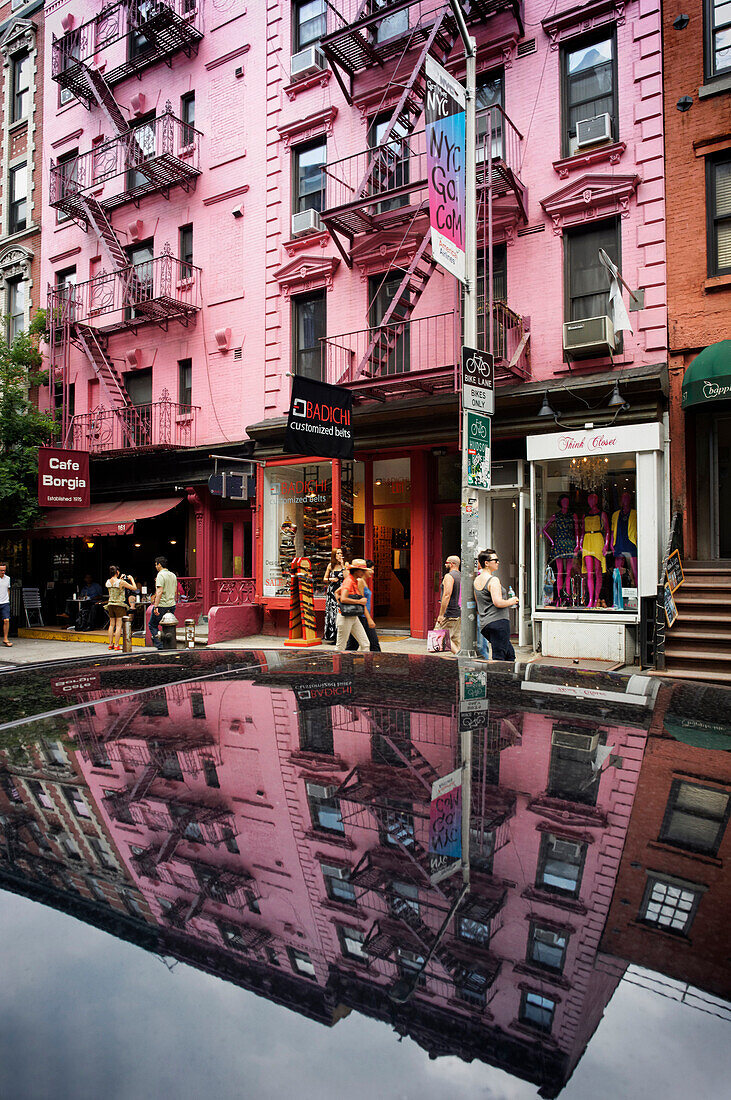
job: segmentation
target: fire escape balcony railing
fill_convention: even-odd
[[[370,328],[324,338],[321,342],[321,378],[332,384],[357,386],[358,390],[370,391],[376,399],[385,388],[391,393],[395,386],[431,392],[437,389],[453,391],[456,385],[458,331],[456,313],[451,312]],[[369,370],[357,379],[357,369],[370,349]]]
[[[182,51],[189,56],[195,53],[203,36],[202,3],[198,0],[122,0],[106,6],[92,19],[76,27],[69,28],[63,36],[54,39],[52,47],[52,76],[55,81],[89,104],[92,97],[85,70],[102,61],[106,63],[104,78],[108,85],[112,85]]]
[[[108,272],[102,271],[89,280],[75,285],[48,286],[49,321],[56,330],[61,326],[85,323],[100,333],[111,333],[128,329],[136,329],[145,324],[164,324],[171,320],[188,322],[201,309],[201,269],[174,257],[167,247],[160,256]]]
[[[99,406],[91,412],[77,415],[71,418],[67,440],[67,447],[93,454],[111,453],[129,449],[131,445],[138,449],[190,448],[196,444],[196,418],[200,408],[192,406],[178,404],[163,396],[161,400],[153,403],[112,409]]]
[[[143,127],[133,128],[98,145],[72,160],[52,163],[50,171],[50,204],[71,217],[85,220],[85,209],[81,196],[93,194],[108,211],[157,191],[167,192],[178,184],[188,191],[194,185],[200,173],[200,132],[167,111]]]
[[[416,208],[423,204],[426,212],[427,166],[427,142],[425,130],[421,129],[408,136],[393,135],[383,144],[328,163],[324,166],[325,190],[322,217],[335,230],[351,238],[359,233],[368,232],[413,217]],[[476,120],[476,182],[478,191],[485,191],[488,181],[488,165],[491,151],[493,196],[497,199],[513,194],[521,215],[525,217],[525,189],[520,179],[522,136],[500,105],[493,105],[478,112]]]

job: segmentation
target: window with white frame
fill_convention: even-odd
[[[288,951],[292,968],[298,973],[312,979],[316,979],[316,973],[314,965],[308,953],[304,951],[294,948],[289,948]]]
[[[580,44],[566,46],[562,52],[562,74],[563,156],[572,156],[579,152],[577,128],[579,123],[606,114],[610,115],[610,138],[617,140],[618,118],[616,52],[616,38],[611,32],[598,38],[583,39]]]
[[[293,52],[299,52],[312,45],[316,44],[326,32],[327,26],[327,12],[325,0],[299,0],[293,6]]]
[[[23,162],[10,168],[8,179],[8,232],[12,234],[27,229],[27,210],[28,176],[27,163]]]
[[[26,299],[27,284],[23,278],[16,278],[7,283],[7,340],[10,345],[25,328]]]
[[[639,915],[639,919],[645,923],[678,935],[687,935],[689,931],[702,896],[703,890],[690,883],[668,877],[649,875]]]
[[[721,155],[707,158],[706,167],[707,237],[708,276],[727,274],[731,273],[731,151],[726,151]],[[728,5],[731,10],[731,1]]]
[[[321,862],[320,865],[327,895],[330,900],[349,905],[355,905],[356,898],[354,885],[349,881],[350,871],[346,868]]]
[[[675,780],[672,785],[660,834],[661,840],[685,849],[711,855],[716,854],[724,834],[731,806],[731,799],[728,793],[722,790],[697,783],[680,780]]]
[[[12,78],[11,122],[15,122],[26,118],[29,112],[31,93],[31,58],[28,51],[23,51],[14,55],[11,62]]]
[[[369,956],[363,948],[363,944],[365,940],[365,933],[361,930],[353,927],[343,926],[338,926],[338,934],[342,952],[345,957],[364,961],[368,961]]]
[[[519,1019],[524,1023],[539,1030],[547,1032],[551,1030],[557,1002],[553,998],[531,991],[524,991],[522,995]]]

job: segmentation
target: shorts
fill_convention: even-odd
[[[116,604],[108,604],[106,607],[110,620],[123,617],[128,613],[128,609],[126,605]]]
[[[459,648],[461,644],[461,618],[451,618],[445,619],[442,628],[443,629],[448,629],[450,636],[450,640]],[[435,629],[439,629],[438,625]]]
[[[11,603],[8,602],[0,604],[0,621],[5,620],[9,620],[11,617],[10,604]]]

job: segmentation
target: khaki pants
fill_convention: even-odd
[[[461,618],[449,618],[444,620],[443,625],[441,629],[447,629],[449,632],[451,641],[459,650],[461,643]],[[435,630],[441,627],[435,626]]]
[[[350,616],[344,616],[340,613],[337,614],[337,639],[336,646],[339,651],[345,651],[346,646],[348,639],[352,636],[358,644],[361,650],[370,650],[370,642],[358,615]]]

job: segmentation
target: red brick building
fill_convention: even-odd
[[[731,966],[729,962],[727,916],[731,902],[731,883],[727,870],[731,853],[731,830],[727,829],[731,799],[731,778],[727,750],[731,725],[727,693],[699,685],[665,686],[660,690],[644,757],[629,827],[602,944],[608,953],[725,998],[731,988]]]
[[[731,442],[731,281],[731,53],[728,9],[718,0],[689,5],[673,0],[663,5],[664,100],[667,195],[667,282],[669,329],[671,474],[673,511],[684,513],[684,542],[688,558],[710,560],[731,558],[731,474],[728,467]]]

